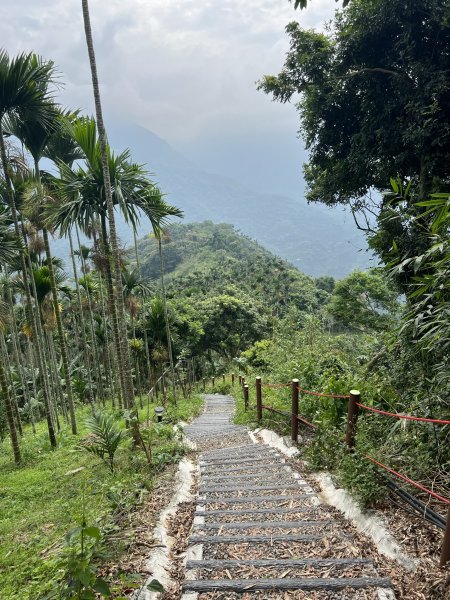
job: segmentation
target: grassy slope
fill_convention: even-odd
[[[119,451],[115,476],[111,474],[106,466],[93,456],[76,448],[79,439],[86,433],[84,421],[90,409],[82,408],[78,410],[79,436],[71,436],[66,427],[59,437],[58,449],[52,451],[47,441],[45,423],[38,423],[36,437],[28,427],[22,445],[24,460],[21,468],[16,468],[12,462],[9,438],[0,446],[0,600],[34,599],[49,588],[49,583],[55,576],[55,566],[64,534],[76,524],[80,515],[82,490],[86,497],[88,523],[100,519],[104,522],[111,510],[107,494],[113,488],[120,498],[130,503],[134,501],[134,492],[143,485],[150,491],[155,478],[149,471],[140,455],[134,456],[125,448]],[[198,395],[187,401],[181,400],[176,410],[172,408],[171,417],[173,421],[189,419],[200,410],[201,400]],[[161,439],[154,457],[160,464],[178,450],[176,442]],[[84,466],[80,472],[72,474],[67,473]]]

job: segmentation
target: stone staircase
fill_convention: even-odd
[[[307,481],[291,469],[282,456],[267,445],[254,443],[244,428],[231,424],[234,402],[230,397],[208,396],[204,414],[186,428],[186,433],[193,441],[202,442],[229,437],[231,446],[205,449],[200,456],[201,477],[193,529],[190,537],[182,599],[214,600],[255,599],[259,600],[312,598],[319,599],[386,600],[394,598],[389,579],[378,576],[374,561],[355,540],[353,527],[342,518],[337,519],[334,510],[323,505]]]

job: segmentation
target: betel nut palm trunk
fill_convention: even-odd
[[[113,297],[116,310],[111,317],[115,322],[112,327],[118,329],[120,336],[120,356],[118,362],[123,380],[124,404],[131,409],[134,405],[134,395],[129,347],[126,326],[119,254],[110,177],[108,161],[107,143],[102,111],[96,63],[90,20],[88,0],[82,0],[82,8],[87,48],[89,57],[93,89],[97,125],[101,154],[105,196],[107,207],[109,233],[114,269],[114,282]]]

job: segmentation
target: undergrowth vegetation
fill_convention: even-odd
[[[273,339],[258,342],[239,357],[234,366],[244,374],[250,390],[250,409],[244,411],[243,394],[236,383],[238,403],[236,422],[257,426],[256,418],[255,377],[262,376],[263,387],[263,404],[287,412],[286,417],[263,409],[262,426],[273,428],[285,435],[290,435],[291,388],[264,388],[264,384],[287,384],[294,378],[299,379],[301,388],[316,392],[346,395],[353,389],[360,390],[362,404],[397,413],[411,413],[429,417],[443,416],[440,397],[432,380],[426,387],[422,379],[410,380],[411,364],[399,346],[389,335],[355,333],[335,334],[329,332],[320,319],[316,319],[314,328],[297,315],[292,314],[275,330]],[[300,423],[300,453],[313,471],[327,470],[364,505],[373,505],[382,502],[387,493],[380,469],[362,456],[367,454],[415,480],[445,491],[448,480],[448,463],[449,457],[446,429],[432,424],[399,420],[363,411],[359,415],[356,439],[356,453],[349,453],[344,443],[347,414],[347,403],[346,399],[321,397],[300,393],[299,413],[318,427],[314,432]],[[408,387],[403,387],[404,381],[409,379]],[[376,363],[370,360],[378,356]]]
[[[161,424],[154,423],[154,405],[150,405],[150,429],[146,423],[146,407],[140,413],[142,431],[152,430],[152,463],[150,468],[142,451],[134,447],[132,438],[127,433],[124,418],[114,421],[123,440],[115,452],[113,472],[95,453],[87,453],[82,446],[92,435],[92,413],[88,406],[77,410],[80,433],[73,437],[65,426],[58,435],[58,447],[51,450],[44,423],[37,423],[35,436],[29,431],[22,442],[23,460],[21,467],[16,467],[11,460],[8,440],[0,444],[0,484],[2,508],[0,523],[0,587],[2,600],[15,600],[19,597],[34,599],[41,598],[57,586],[58,590],[67,577],[67,558],[83,523],[88,527],[87,538],[91,535],[93,564],[98,565],[107,559],[117,558],[124,551],[126,543],[119,520],[149,498],[161,472],[169,465],[178,462],[186,450],[173,426],[180,420],[187,420],[201,411],[202,401],[200,396],[194,394],[189,400],[180,399],[177,406],[170,405]],[[123,586],[129,588],[132,582],[124,576]],[[116,598],[120,591],[120,585],[115,588]],[[105,410],[105,419],[110,413],[110,408]]]

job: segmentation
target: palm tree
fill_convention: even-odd
[[[95,120],[91,118],[79,118],[72,125],[72,134],[83,154],[83,166],[78,166],[74,169],[63,163],[57,162],[60,172],[59,184],[67,200],[52,209],[51,219],[60,229],[63,234],[68,233],[73,226],[78,224],[85,233],[89,232],[100,218],[101,234],[101,252],[97,254],[106,278],[108,303],[111,321],[119,375],[123,399],[125,399],[125,381],[129,376],[123,369],[121,356],[123,348],[122,338],[118,326],[119,322],[115,297],[117,292],[117,286],[114,282],[111,261],[111,226],[108,234],[108,211],[100,142],[98,138]],[[119,206],[126,220],[135,228],[139,217],[136,204],[140,191],[149,185],[142,167],[129,161],[130,155],[128,150],[116,156],[107,145],[108,170],[110,179],[113,183],[112,192],[113,204]],[[121,260],[118,248],[116,247],[119,263],[121,269]],[[127,352],[129,357],[128,342],[126,338]],[[123,299],[121,292],[122,307]]]
[[[109,231],[114,269],[114,278],[115,286],[113,290],[113,298],[115,310],[113,315],[114,329],[120,332],[120,351],[119,362],[123,377],[125,405],[129,408],[134,407],[133,380],[132,382],[130,353],[128,345],[120,267],[119,249],[115,223],[114,208],[108,160],[107,142],[102,110],[99,86],[88,4],[88,0],[82,0],[82,7],[86,39],[91,71],[96,116],[100,146],[104,185],[107,207]]]
[[[47,107],[48,115],[48,121],[43,124],[36,121],[24,121],[14,116],[10,119],[8,125],[9,133],[16,136],[25,146],[33,156],[36,182],[32,189],[31,201],[33,208],[33,219],[35,226],[42,231],[51,287],[52,298],[61,354],[72,432],[73,434],[77,434],[77,427],[70,372],[66,340],[60,310],[47,226],[44,221],[44,206],[47,201],[46,191],[42,183],[39,162],[44,155],[46,147],[49,143],[52,137],[64,124],[63,116],[55,106],[49,103]]]
[[[0,387],[5,407],[6,416],[8,424],[15,462],[18,464],[21,460],[21,456],[17,432],[15,423],[13,406],[9,391],[7,376],[2,362],[0,360]],[[12,236],[8,224],[6,212],[3,208],[0,212],[0,263],[5,264],[15,260],[19,252],[20,245],[18,236]],[[0,300],[0,324],[5,323],[8,317],[8,309],[4,302]]]
[[[7,156],[3,129],[5,117],[39,122],[44,125],[49,123],[48,105],[51,99],[49,85],[54,79],[54,68],[53,63],[43,61],[34,54],[22,54],[11,60],[7,52],[3,50],[0,53],[0,155],[6,187],[6,196],[13,218],[16,237],[24,236],[23,228],[21,232],[15,201],[15,195],[11,175],[11,167]],[[23,247],[20,251],[21,272],[24,284],[27,303],[31,319],[31,326],[37,346],[37,355],[39,369],[45,380],[46,374],[43,361],[42,342],[35,310],[32,305],[25,250]],[[51,446],[56,447],[56,437],[49,409],[50,405],[50,389],[44,385],[44,403]]]
[[[130,270],[124,269],[122,272],[122,279],[125,304],[131,319],[132,337],[133,335],[132,349],[136,357],[136,379],[140,402],[142,405],[142,385],[139,364],[139,357],[140,351],[143,347],[142,340],[136,340],[136,333],[135,320],[138,314],[141,305],[140,301],[144,299],[149,293],[151,289],[150,282],[146,279],[142,278],[138,269]]]
[[[166,332],[169,360],[172,378],[172,386],[174,401],[176,403],[175,369],[174,364],[169,320],[167,306],[167,299],[164,276],[164,263],[162,245],[161,241],[164,233],[164,228],[168,223],[169,217],[183,217],[183,212],[178,208],[168,204],[164,200],[158,188],[155,186],[148,189],[146,194],[143,195],[139,203],[139,207],[148,218],[152,227],[153,233],[157,241],[160,261],[160,277],[165,319]]]
[[[44,156],[52,161],[55,165],[62,164],[70,168],[75,161],[83,158],[83,153],[72,134],[72,125],[78,117],[78,111],[73,112],[67,111],[61,114],[61,125],[48,141],[44,150]],[[67,234],[69,242],[73,273],[77,296],[84,357],[87,376],[87,388],[89,399],[92,405],[94,398],[91,368],[91,358],[89,352],[83,308],[77,270],[74,256],[78,253],[74,249],[71,229],[68,229]],[[90,327],[95,358],[95,368],[97,375],[97,379],[101,389],[99,371],[99,359],[95,340],[92,309],[89,295],[88,297],[89,305]],[[59,189],[58,186],[54,186],[54,199],[61,204],[62,200],[58,194]],[[55,230],[57,224],[52,221],[50,212],[50,223]],[[48,216],[48,206],[47,208],[47,218]]]

